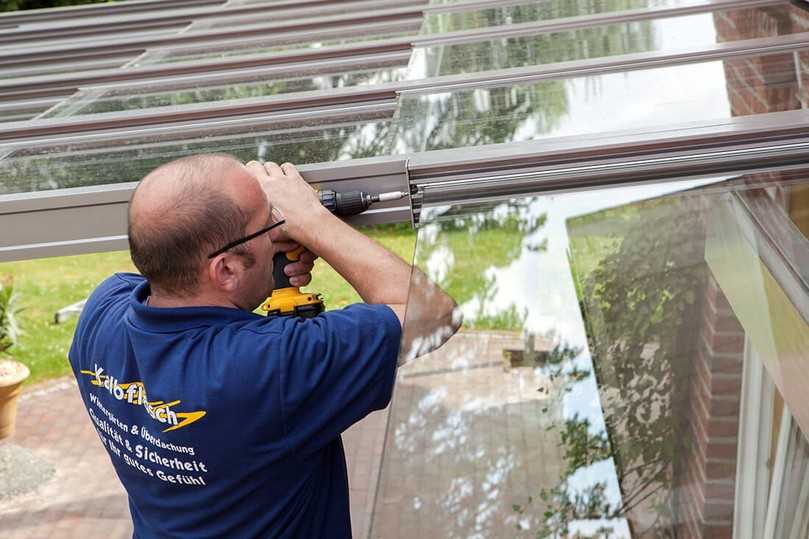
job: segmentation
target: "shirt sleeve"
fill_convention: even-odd
[[[327,312],[315,318],[295,320],[285,332],[282,346],[281,393],[282,411],[287,438],[294,446],[307,453],[322,448],[350,426],[371,412],[386,407],[390,401],[394,383],[401,336],[401,327],[398,317],[388,305],[356,304],[340,310]]]

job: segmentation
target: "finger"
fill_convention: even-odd
[[[273,229],[269,232],[271,241],[276,245],[288,243],[292,243],[293,241],[290,237],[286,231],[284,225]],[[286,250],[284,248],[284,253]]]
[[[285,176],[283,169],[273,162],[267,162],[263,165],[266,171],[270,176]]]
[[[266,168],[260,163],[256,161],[251,161],[244,165],[247,170],[257,177],[260,178],[266,177],[268,174]]]
[[[313,268],[313,264],[309,263],[295,262],[297,263],[290,264],[285,267],[285,274],[290,277],[299,276],[310,274]]]
[[[289,177],[300,177],[300,174],[296,167],[292,164],[287,162],[282,164],[280,168],[282,169],[284,174]]]
[[[311,275],[301,276],[293,277],[289,279],[291,285],[298,287],[302,287],[308,285],[311,281]]]
[[[300,246],[293,241],[279,241],[275,243],[276,251],[281,252],[288,252],[295,249]]]
[[[316,259],[317,261],[318,256],[310,251],[308,250],[304,250],[300,256],[300,260],[303,262],[310,263],[314,263]]]

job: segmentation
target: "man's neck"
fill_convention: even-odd
[[[158,308],[200,307],[217,307],[238,308],[236,305],[226,299],[204,295],[181,297],[167,295],[153,292],[147,299],[148,306]]]

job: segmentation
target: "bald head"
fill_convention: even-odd
[[[196,291],[199,275],[210,252],[243,235],[256,207],[257,182],[235,158],[225,155],[196,155],[182,158],[163,165],[146,176],[139,185],[130,201],[129,214],[129,242],[133,263],[150,282],[152,288],[167,294],[182,296],[192,295]],[[248,250],[241,248],[242,254],[250,258]]]

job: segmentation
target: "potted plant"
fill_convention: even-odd
[[[0,280],[0,440],[13,434],[15,426],[17,402],[23,381],[29,376],[30,372],[26,366],[10,357],[9,351],[16,343],[20,332],[16,316],[20,309],[11,279]]]

